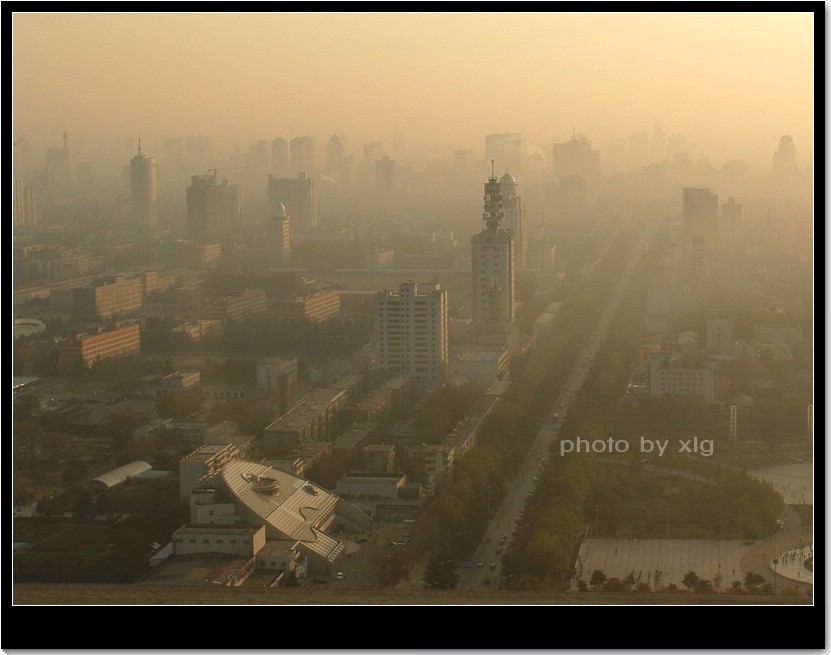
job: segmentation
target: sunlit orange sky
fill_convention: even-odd
[[[346,135],[353,152],[369,141],[390,142],[393,132],[401,132],[412,154],[448,157],[452,149],[469,148],[483,153],[485,133],[519,132],[526,141],[546,149],[576,132],[587,135],[596,147],[660,125],[666,134],[682,133],[715,163],[741,158],[758,167],[768,166],[781,134],[793,135],[800,165],[811,164],[814,134],[814,15],[810,13],[428,13],[17,13],[13,15],[14,136],[57,145],[65,129],[76,139],[127,139],[139,133],[151,143],[173,136],[207,135],[218,141],[239,142],[309,135],[322,143],[336,132]]]

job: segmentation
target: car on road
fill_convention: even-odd
[[[344,573],[342,572],[337,572],[335,578],[336,580],[341,581],[345,580],[346,579]]]
[[[501,554],[503,552],[503,548],[500,546],[496,548],[495,551],[497,554]]]
[[[495,570],[496,566],[496,564],[495,563],[491,563],[489,567],[491,571],[492,570]]]

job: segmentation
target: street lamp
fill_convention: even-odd
[[[774,565],[774,595],[777,595],[777,570],[778,558],[774,557],[772,561]]]

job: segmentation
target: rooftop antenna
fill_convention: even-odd
[[[494,170],[494,160],[491,161],[491,165],[492,171],[491,178],[493,178],[495,177]]]
[[[138,138],[138,156],[141,157],[141,136],[139,133]]]

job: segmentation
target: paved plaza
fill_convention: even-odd
[[[782,496],[786,504],[813,505],[813,465],[809,462],[801,462],[757,469],[748,470],[749,474],[758,479],[769,482]]]
[[[771,563],[770,567],[779,575],[788,578],[789,580],[813,584],[813,572],[804,566],[805,561],[813,557],[813,546],[804,546],[783,552],[778,555],[778,560],[775,566]]]
[[[583,542],[577,561],[577,578],[589,583],[593,570],[600,570],[609,578],[625,579],[633,571],[637,583],[645,582],[654,588],[653,582],[656,570],[661,572],[660,587],[673,583],[684,590],[682,579],[687,572],[694,571],[699,578],[713,580],[720,572],[722,577],[721,589],[728,588],[734,580],[742,581],[745,575],[739,563],[750,547],[740,541],[728,540],[616,539],[587,539]],[[572,585],[576,590],[576,579]]]

